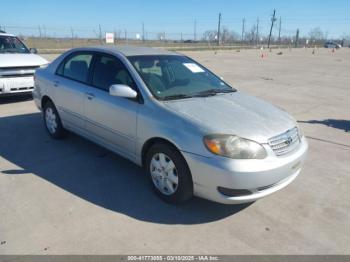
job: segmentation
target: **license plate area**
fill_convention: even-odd
[[[34,81],[32,76],[28,77],[24,77],[8,78],[0,78],[0,88],[7,91],[17,91],[21,90],[32,89],[34,85]]]

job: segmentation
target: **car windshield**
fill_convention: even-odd
[[[10,36],[4,36],[0,35],[0,53],[29,53],[29,51],[27,47],[16,37]]]
[[[236,90],[231,87],[218,77],[202,66],[189,58],[184,56],[174,55],[147,55],[143,56],[130,56],[128,58],[154,96],[160,100],[170,100],[179,99],[202,96],[210,96],[222,93],[236,92]]]

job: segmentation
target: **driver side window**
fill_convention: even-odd
[[[132,78],[127,69],[122,62],[118,59],[114,57],[106,55],[100,55],[97,59],[94,68],[93,76],[92,81],[92,85],[108,92],[111,85],[116,84],[121,84],[126,85],[134,89],[135,89],[135,84]]]

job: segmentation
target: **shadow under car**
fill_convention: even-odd
[[[154,223],[173,224],[199,224],[219,220],[236,213],[249,206],[251,204],[231,205],[224,205],[197,198],[193,199],[184,205],[171,205],[160,200],[152,191],[148,176],[143,169],[129,161],[105,149],[74,134],[70,134],[65,140],[54,140],[50,138],[43,126],[41,113],[21,115],[0,118],[0,156],[16,165],[19,169],[7,170],[2,170],[0,175],[13,176],[25,175],[31,173],[42,178],[67,191],[81,198],[94,204],[113,211],[122,213],[133,218]]]

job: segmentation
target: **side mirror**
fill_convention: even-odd
[[[128,98],[136,98],[137,96],[137,92],[128,86],[120,84],[115,84],[111,86],[110,86],[109,90],[109,94],[112,96]]]
[[[35,54],[39,53],[38,52],[36,48],[30,48],[30,53]]]

